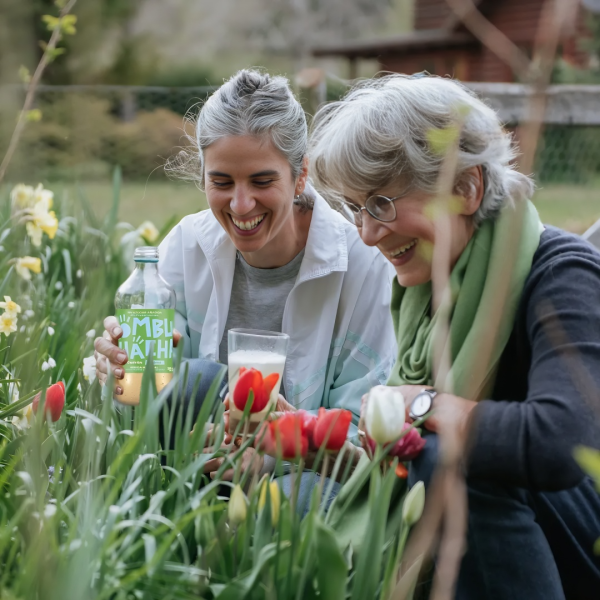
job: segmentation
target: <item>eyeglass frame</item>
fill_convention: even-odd
[[[355,204],[346,201],[345,204],[352,213],[356,216],[354,224],[357,228],[361,228],[363,224],[363,219],[361,213],[364,209],[368,215],[379,222],[390,223],[397,219],[397,212],[394,201],[403,198],[406,194],[406,192],[393,198],[390,198],[381,194],[375,194],[368,197],[365,201],[365,206],[361,207]],[[384,198],[387,202],[386,207],[391,205],[393,209],[393,218],[386,220],[374,215],[369,209],[367,205],[372,198]],[[358,215],[360,220],[360,225],[356,222]]]

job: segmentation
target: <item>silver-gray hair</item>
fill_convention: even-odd
[[[464,173],[475,165],[483,168],[484,194],[480,207],[473,217],[476,224],[497,215],[506,202],[529,199],[536,188],[531,178],[518,172],[513,164],[517,151],[511,134],[504,129],[496,113],[459,82],[450,79],[433,76],[414,77],[395,74],[361,82],[342,99],[322,107],[314,117],[309,151],[312,180],[333,206],[340,208],[344,190],[367,194],[397,182],[411,188],[434,193],[444,156],[433,148],[430,141],[431,130],[447,128],[462,121],[459,142],[457,174],[455,184],[457,190],[468,183]]]
[[[271,75],[250,69],[244,69],[235,74],[208,98],[196,116],[186,116],[187,131],[194,130],[186,136],[189,146],[167,163],[166,171],[182,178],[195,181],[200,189],[205,188],[204,167],[204,150],[223,137],[249,135],[268,138],[287,160],[291,168],[292,176],[295,180],[301,173],[308,146],[308,133],[305,113],[293,94],[285,77]],[[312,195],[307,192],[296,203],[310,208],[312,204]]]

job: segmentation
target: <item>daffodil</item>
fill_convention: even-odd
[[[43,188],[43,184],[39,184],[34,191],[34,199],[35,203],[42,201],[48,202],[49,205],[48,208],[52,208],[54,193],[47,189]]]
[[[11,190],[11,201],[13,206],[20,209],[31,208],[35,204],[34,195],[34,187],[22,184],[18,184]]]
[[[266,478],[261,488],[258,504],[258,509],[261,510],[265,508],[267,489],[269,490],[270,498],[271,517],[273,528],[277,525],[279,519],[280,505],[280,492],[278,484],[275,481],[269,482]]]
[[[96,376],[96,359],[94,355],[89,356],[83,359],[83,367],[82,369],[84,378],[90,382],[90,385],[95,380]]]
[[[14,426],[22,430],[30,427],[31,423],[34,418],[34,416],[31,403],[22,410],[17,414],[13,416],[11,421]]]
[[[150,221],[145,221],[139,226],[137,230],[140,235],[148,242],[153,243],[158,239],[159,235],[159,231],[154,224]]]
[[[27,256],[20,258],[16,259],[15,264],[15,269],[18,274],[25,280],[31,280],[31,273],[39,274],[41,271],[41,259],[36,257]]]
[[[58,226],[58,221],[56,217],[55,212],[51,210],[53,201],[53,194],[49,190],[45,190],[39,185],[34,194],[36,201],[33,208],[28,209],[29,219],[26,224],[27,232],[35,246],[41,246],[42,234],[46,233],[50,239],[54,239]]]
[[[3,308],[6,312],[3,314],[13,317],[17,318],[17,314],[21,312],[21,308],[20,305],[13,301],[12,301],[10,296],[4,296],[4,302],[0,302],[0,308]]]
[[[247,512],[246,498],[239,484],[234,487],[234,488],[231,494],[228,506],[228,518],[230,523],[234,526],[236,526],[245,521]]]
[[[7,337],[11,333],[17,331],[17,319],[16,315],[4,312],[0,317],[0,333],[4,333]]]

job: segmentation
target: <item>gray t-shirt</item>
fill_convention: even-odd
[[[281,332],[283,315],[287,298],[296,281],[304,255],[304,249],[292,261],[281,267],[269,269],[263,269],[250,266],[238,251],[237,254],[229,310],[224,333],[219,349],[219,361],[227,365],[228,347],[228,330],[234,328],[247,328]]]

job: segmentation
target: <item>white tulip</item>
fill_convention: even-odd
[[[378,444],[386,444],[395,440],[401,435],[405,421],[405,412],[404,397],[400,391],[392,387],[380,385],[371,389],[367,397],[365,415],[364,414],[365,427],[369,436]]]

